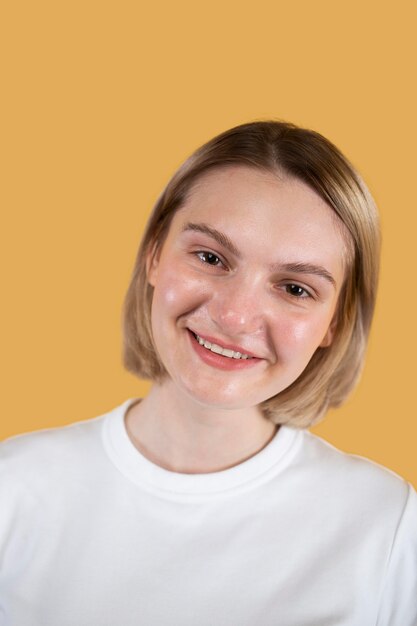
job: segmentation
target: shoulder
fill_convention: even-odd
[[[300,472],[307,473],[314,484],[319,485],[324,494],[336,501],[344,501],[347,507],[361,508],[364,515],[372,512],[376,514],[383,513],[399,518],[404,510],[409,499],[411,493],[415,495],[414,489],[399,475],[383,466],[369,459],[342,451],[318,436],[308,431],[302,431],[300,453],[297,457],[297,464]]]
[[[336,537],[335,546],[345,545],[349,554],[354,554],[357,560],[360,579],[371,581],[376,578],[379,582],[378,591],[380,599],[378,606],[378,626],[388,626],[417,624],[417,493],[409,483],[392,471],[371,460],[339,450],[322,439],[306,431],[302,436],[300,460],[300,471],[311,476],[310,488],[315,494],[314,501],[325,512],[326,536],[328,542]]]
[[[75,422],[65,426],[41,430],[12,437],[0,443],[0,486],[16,483],[34,484],[41,481],[46,482],[67,476],[74,477],[84,472],[87,464],[93,467],[95,462],[104,457],[102,438],[103,425],[107,418],[123,410],[124,404],[111,411],[87,420]]]
[[[78,456],[84,452],[86,447],[90,447],[97,437],[103,416],[59,427],[41,430],[14,436],[0,443],[0,469],[7,467],[11,471],[18,471],[24,466],[26,472],[34,465],[46,465],[58,460],[65,463],[65,460],[74,459],[74,455]]]
[[[91,419],[72,423],[66,426],[41,430],[12,437],[0,443],[0,509],[3,513],[0,517],[0,537],[7,537],[17,524],[25,528],[28,523],[34,528],[46,514],[57,515],[62,511],[77,507],[82,499],[87,503],[95,487],[103,483],[103,476],[108,476],[106,472],[111,472],[111,465],[102,443],[103,426],[107,419],[123,411],[124,404],[112,411]]]

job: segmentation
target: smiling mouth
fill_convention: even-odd
[[[243,360],[252,359],[253,357],[247,354],[232,350],[221,346],[204,339],[197,334],[192,332],[195,338],[201,346],[214,353],[228,358],[239,360],[239,359]]]

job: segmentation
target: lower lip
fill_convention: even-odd
[[[195,337],[194,334],[189,331],[188,332],[192,346],[201,359],[207,364],[221,370],[230,371],[248,369],[253,367],[263,360],[255,357],[248,359],[236,359],[220,355],[215,353],[201,345],[200,344]]]

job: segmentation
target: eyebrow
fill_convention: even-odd
[[[295,273],[315,275],[320,277],[332,284],[334,288],[338,287],[334,278],[331,273],[321,266],[313,264],[305,263],[297,263],[288,263],[278,266],[280,270],[289,271],[287,272]],[[277,265],[273,265],[271,269],[277,269]]]
[[[330,283],[335,289],[337,286],[336,281],[330,272],[323,267],[315,264],[298,262],[292,263],[274,264],[269,267],[272,272],[279,271],[284,271],[292,273],[315,275],[324,279]],[[183,226],[183,232],[190,231],[200,232],[209,236],[232,253],[239,259],[242,255],[227,235],[204,223],[193,223],[189,222]]]
[[[203,233],[211,237],[228,250],[235,256],[238,258],[241,258],[241,254],[233,243],[228,236],[218,230],[211,227],[204,223],[186,223],[183,228],[183,232],[189,230]]]

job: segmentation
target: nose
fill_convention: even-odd
[[[209,313],[213,322],[220,332],[231,337],[244,334],[251,334],[258,333],[264,330],[267,306],[265,300],[265,294],[260,286],[255,283],[250,279],[245,280],[239,280],[225,281],[214,293],[209,306]]]

